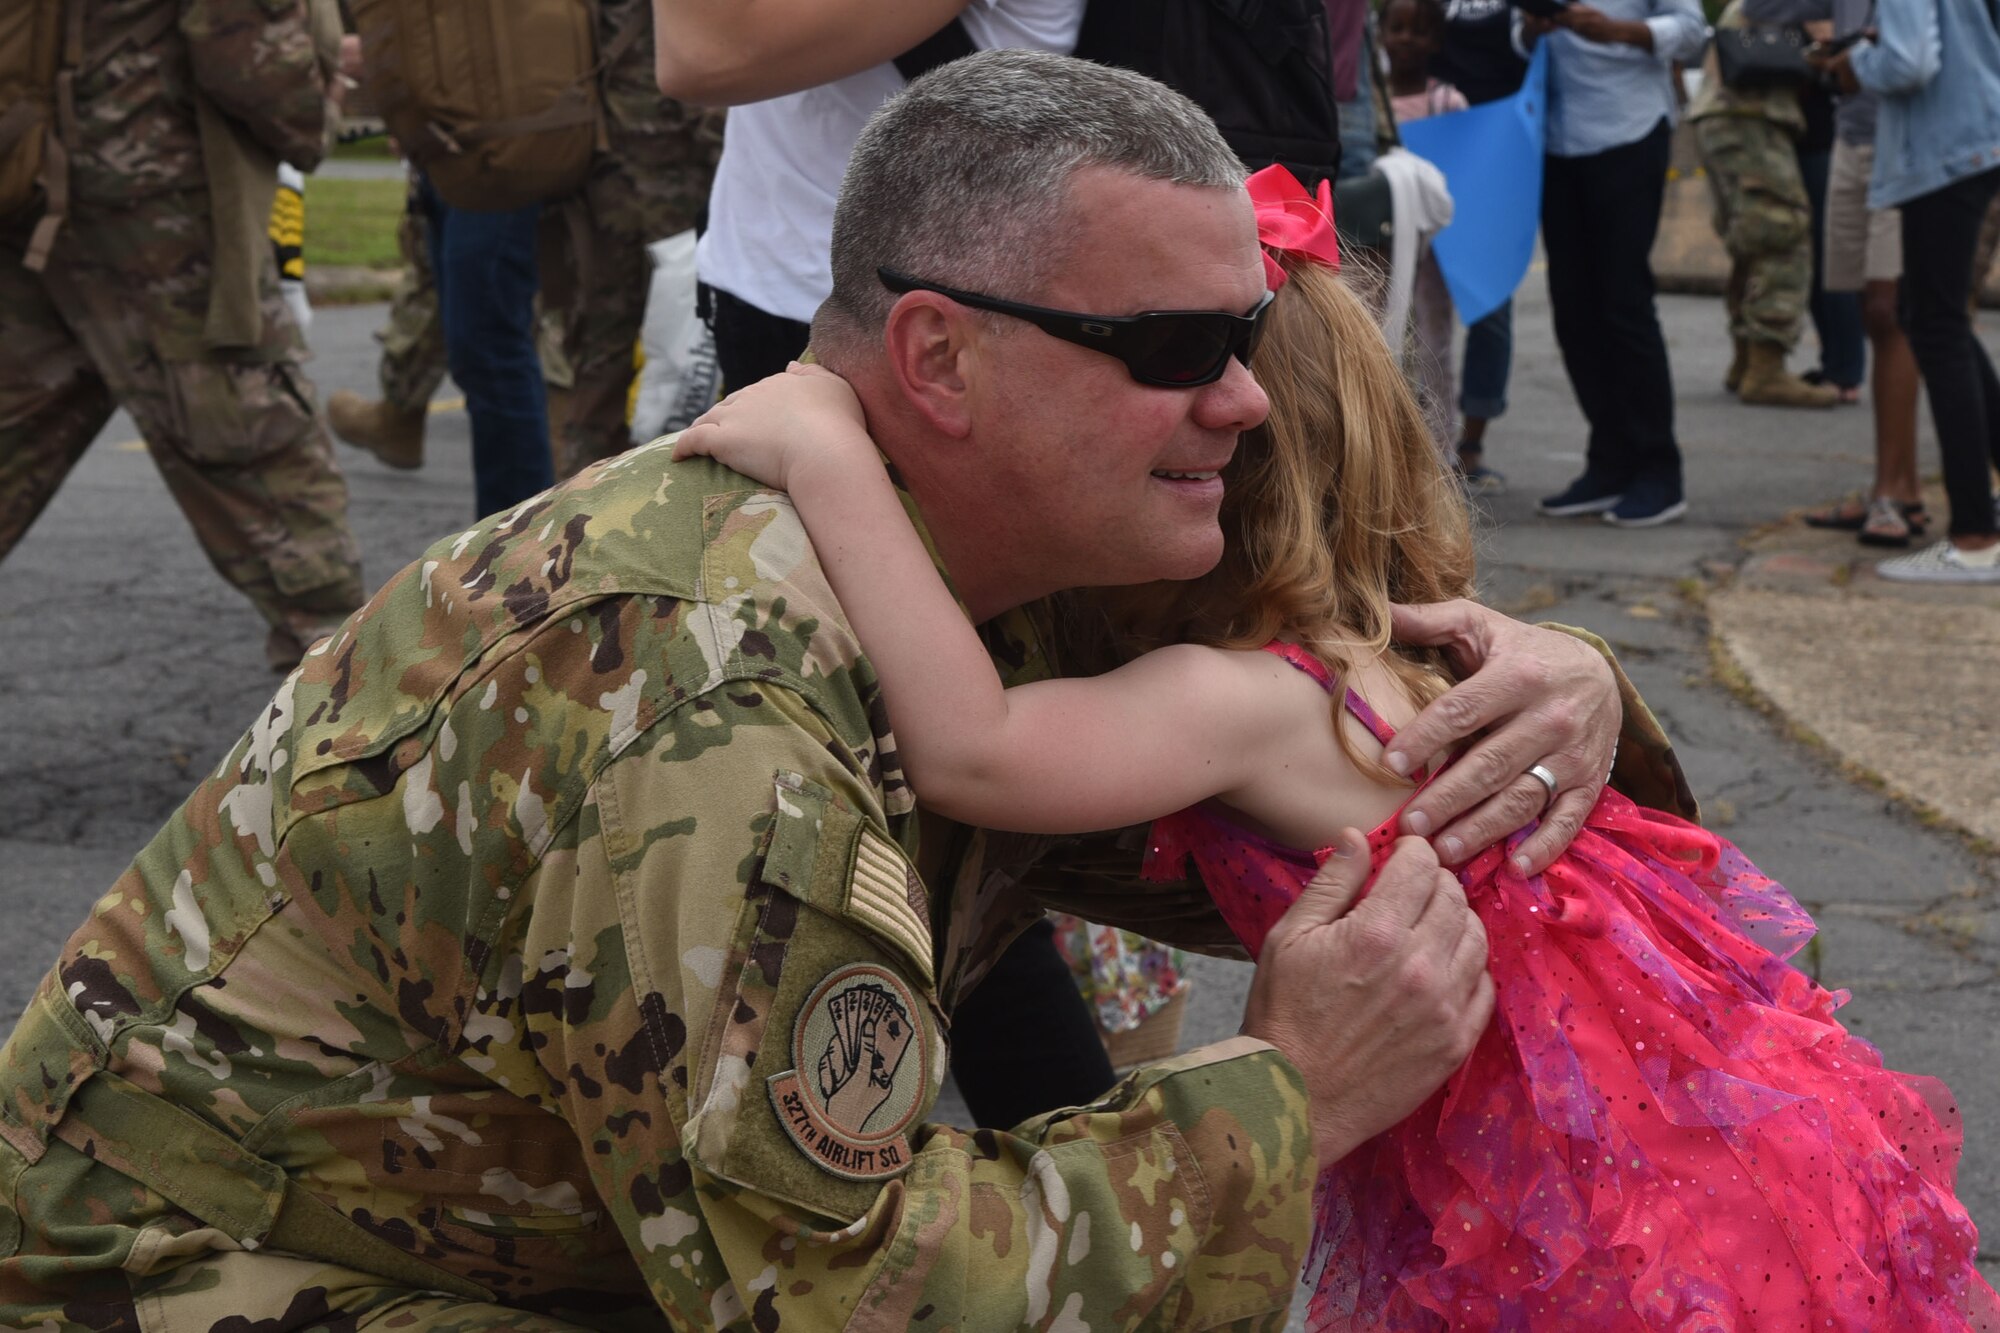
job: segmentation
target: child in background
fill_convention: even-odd
[[[1431,61],[1442,47],[1446,21],[1442,0],[1390,0],[1381,13],[1379,40],[1384,59],[1391,110],[1398,125],[1440,114],[1467,109],[1469,102],[1458,89],[1428,74]],[[1412,299],[1412,315],[1416,344],[1413,376],[1423,413],[1441,457],[1450,462],[1459,435],[1452,353],[1453,305],[1434,253],[1426,251],[1417,268]],[[1461,459],[1456,463],[1463,477],[1470,477],[1479,460],[1475,457],[1469,466]]]
[[[1606,789],[1574,845],[1543,873],[1526,878],[1492,847],[1458,873],[1487,934],[1497,1013],[1468,1062],[1415,1114],[1338,1161],[1322,1164],[1308,1328],[1636,1333],[1660,1330],[1966,1331],[1997,1326],[2000,1302],[1973,1266],[1978,1237],[1951,1184],[1962,1139],[1956,1109],[1936,1081],[1894,1073],[1832,1017],[1839,999],[1785,962],[1813,930],[1797,903],[1719,837]],[[1270,400],[1269,420],[1245,436],[1221,477],[1222,563],[1198,580],[1101,595],[1127,661],[1100,677],[1054,679],[1007,690],[902,509],[851,389],[814,367],[744,388],[681,436],[676,455],[706,454],[790,494],[829,579],[880,678],[906,773],[926,809],[989,828],[1056,834],[1153,820],[1147,873],[1178,881],[1191,863],[1253,958],[1271,927],[1332,850],[1385,860],[1411,786],[1382,765],[1385,740],[1446,684],[1432,661],[1390,647],[1389,603],[1465,595],[1473,572],[1466,513],[1369,312],[1325,263],[1331,247],[1285,250],[1255,371]]]

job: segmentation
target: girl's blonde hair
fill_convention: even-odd
[[[1435,652],[1391,650],[1390,602],[1426,603],[1471,595],[1475,561],[1467,509],[1456,480],[1447,473],[1416,403],[1369,309],[1336,272],[1318,264],[1286,264],[1289,279],[1273,303],[1252,370],[1270,399],[1270,417],[1244,437],[1228,470],[1221,515],[1226,551],[1216,568],[1198,580],[1092,593],[1092,600],[1109,622],[1120,658],[1172,642],[1197,642],[1230,649],[1254,649],[1281,637],[1301,643],[1343,678],[1357,664],[1379,659],[1391,668],[1415,703],[1426,703],[1445,688],[1446,664]],[[1363,770],[1388,775],[1353,753],[1343,727],[1340,742]]]

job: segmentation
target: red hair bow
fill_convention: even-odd
[[[1264,260],[1268,289],[1275,291],[1284,284],[1288,276],[1272,252],[1339,269],[1339,248],[1333,217],[1331,182],[1321,179],[1316,193],[1310,193],[1286,167],[1275,163],[1252,174],[1245,182],[1254,204],[1260,242],[1266,249]]]

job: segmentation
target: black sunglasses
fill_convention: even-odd
[[[1147,385],[1174,388],[1202,387],[1221,378],[1232,355],[1247,365],[1257,346],[1274,293],[1268,291],[1246,316],[1213,310],[1158,311],[1125,316],[1102,316],[1027,305],[924,281],[888,268],[879,268],[878,277],[891,292],[927,291],[943,295],[969,307],[1022,319],[1054,337],[1109,355],[1123,362],[1134,380]]]

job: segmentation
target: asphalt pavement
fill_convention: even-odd
[[[1660,302],[1679,390],[1678,431],[1688,457],[1689,519],[1638,533],[1534,517],[1532,499],[1560,488],[1581,467],[1583,428],[1556,356],[1538,272],[1517,301],[1512,409],[1490,430],[1488,459],[1513,485],[1485,505],[1481,590],[1488,602],[1523,617],[1586,626],[1608,639],[1670,733],[1710,820],[1816,913],[1822,932],[1800,961],[1826,984],[1852,991],[1845,1021],[1882,1048],[1891,1066],[1943,1076],[1959,1096],[1968,1139],[1959,1192],[1993,1238],[2000,1238],[2000,855],[1959,831],[1967,822],[1909,803],[1868,758],[1830,745],[1797,709],[1771,712],[1774,688],[1809,667],[1838,674],[1848,646],[1839,613],[1758,668],[1766,688],[1718,657],[1707,607],[1768,544],[1786,513],[1860,484],[1872,456],[1866,408],[1810,413],[1740,407],[1719,388],[1729,346],[1717,300],[1679,295]],[[0,1020],[18,1011],[71,929],[200,777],[217,762],[272,690],[257,616],[212,573],[123,414],[112,422],[8,563],[0,588],[0,808],[16,812],[0,832],[0,891],[14,962],[0,972]],[[448,384],[431,419],[428,466],[398,474],[343,448],[369,580],[378,584],[435,538],[472,518],[468,426]],[[1949,638],[1873,659],[1867,691],[1907,706],[1903,733],[1869,732],[1858,744],[1926,749],[1925,719],[1949,704],[1987,725],[1995,715],[1988,664],[1984,695],[1941,697],[1933,671]],[[318,388],[372,391],[379,305],[320,310],[313,330]],[[1248,966],[1197,959],[1185,1046],[1236,1030]],[[1991,616],[2000,593],[1989,593],[1944,617]],[[1868,622],[1871,644],[1897,612],[1891,603]],[[1829,575],[1814,595],[1839,597],[1849,580]],[[1926,418],[1925,466],[1937,466]]]

